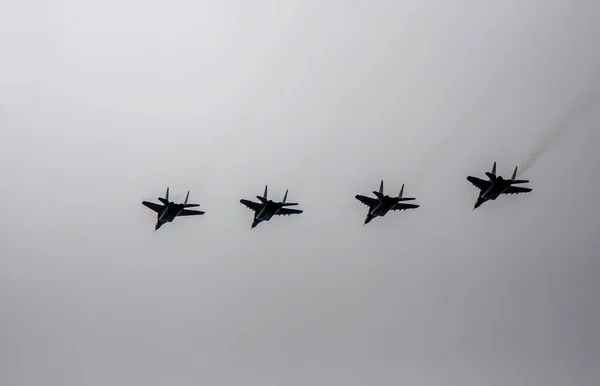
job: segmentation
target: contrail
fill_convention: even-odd
[[[540,157],[548,151],[569,132],[575,127],[575,122],[577,118],[591,108],[600,99],[600,93],[594,92],[590,95],[588,95],[577,103],[562,116],[549,130],[542,139],[538,146],[534,149],[520,166],[521,173],[525,171],[536,163]]]

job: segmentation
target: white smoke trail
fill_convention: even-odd
[[[536,163],[540,157],[550,150],[567,134],[575,127],[576,119],[592,107],[600,98],[600,93],[595,91],[592,93],[588,93],[576,103],[559,119],[556,122],[544,136],[539,144],[520,165],[520,171],[524,172]]]

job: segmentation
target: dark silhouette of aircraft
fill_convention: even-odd
[[[259,203],[244,199],[239,200],[242,204],[254,211],[254,218],[251,229],[255,227],[263,221],[268,221],[275,215],[279,215],[284,216],[294,214],[299,214],[303,212],[303,210],[285,208],[288,206],[294,206],[299,204],[297,203],[286,203],[288,192],[287,189],[282,202],[276,202],[267,199],[267,192],[268,186],[265,185],[264,196],[256,196],[261,202]]]
[[[386,215],[389,210],[404,210],[417,208],[421,205],[413,204],[405,204],[400,202],[416,200],[413,198],[403,198],[404,184],[403,184],[398,197],[392,197],[383,194],[383,179],[380,185],[379,191],[372,191],[378,198],[372,198],[361,195],[356,195],[355,198],[370,208],[364,223],[365,225],[370,222],[373,218]]]
[[[475,204],[473,209],[477,208],[485,202],[489,200],[494,200],[502,194],[512,194],[527,193],[532,191],[532,189],[523,187],[513,186],[512,185],[517,184],[528,183],[528,180],[516,180],[517,170],[518,167],[515,167],[513,175],[510,179],[505,179],[501,176],[496,176],[496,163],[495,161],[491,172],[484,173],[488,176],[489,180],[483,180],[469,175],[466,179],[479,189],[480,189],[480,193]]]
[[[167,189],[165,198],[157,198],[163,205],[145,201],[142,202],[143,205],[151,209],[157,213],[157,222],[155,226],[155,230],[158,230],[161,226],[167,222],[172,222],[177,216],[184,216],[203,215],[205,212],[197,210],[190,210],[185,208],[198,207],[200,204],[188,204],[189,192],[188,190],[184,204],[179,204],[169,201],[169,187]]]

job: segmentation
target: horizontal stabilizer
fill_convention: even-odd
[[[374,195],[381,199],[382,197],[383,199],[383,194],[381,192],[373,191],[373,194],[376,194]]]
[[[197,204],[184,204],[184,208],[198,207],[201,205]]]
[[[494,180],[496,179],[496,175],[492,173],[488,172],[484,173],[487,175],[489,179],[493,181]]]
[[[398,202],[408,201],[412,201],[417,199],[415,198],[400,198],[399,197]]]
[[[299,203],[284,203],[286,202],[282,203],[282,207],[293,206],[299,205]]]
[[[264,197],[258,196],[255,197],[260,200],[262,203],[266,203],[267,201],[268,200]]]
[[[185,209],[181,211],[177,216],[187,216],[198,215],[202,215],[206,212],[197,210],[191,210]]]
[[[510,182],[513,184],[516,184],[529,183],[529,180],[515,180]]]

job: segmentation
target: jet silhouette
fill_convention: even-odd
[[[404,210],[417,208],[421,205],[413,204],[405,204],[400,202],[415,200],[415,198],[403,198],[404,184],[403,184],[398,197],[392,197],[383,194],[384,184],[382,179],[380,186],[379,191],[372,191],[378,198],[373,198],[360,195],[356,195],[355,198],[369,207],[369,211],[363,225],[368,224],[373,218],[386,215],[389,210]]]
[[[254,211],[254,217],[251,229],[255,227],[263,221],[269,221],[274,215],[282,215],[282,216],[294,214],[299,214],[303,212],[303,210],[285,208],[288,206],[294,206],[299,204],[297,203],[286,203],[288,192],[287,189],[282,202],[275,202],[267,198],[267,194],[268,186],[265,186],[264,195],[262,196],[256,196],[261,202],[259,203],[244,199],[239,200],[242,204]]]
[[[164,224],[167,222],[171,222],[176,218],[174,217],[182,216],[203,215],[205,212],[197,210],[190,210],[185,208],[198,207],[200,204],[188,204],[189,192],[188,190],[184,204],[179,204],[169,201],[169,188],[167,188],[165,198],[157,198],[163,205],[145,201],[142,202],[143,205],[149,208],[157,213],[157,222],[155,226],[155,231],[159,229]]]
[[[509,179],[505,179],[501,176],[496,176],[496,162],[494,162],[491,172],[484,173],[488,176],[489,180],[483,180],[469,175],[466,179],[480,190],[480,192],[473,209],[476,209],[488,200],[495,200],[502,194],[512,194],[527,193],[532,191],[532,189],[512,185],[517,184],[528,183],[528,180],[516,180],[517,171],[518,167],[515,167],[512,177]]]

